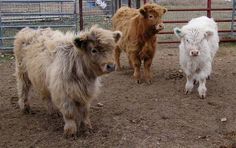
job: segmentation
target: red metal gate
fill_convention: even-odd
[[[221,11],[223,12],[228,11],[232,11],[232,7],[230,8],[212,8],[212,0],[207,0],[207,7],[205,8],[200,8],[184,9],[168,9],[169,12],[178,12],[183,11],[187,12],[196,11],[206,11],[207,13],[207,15],[210,19],[212,16],[212,12],[215,11]],[[164,23],[186,23],[190,20],[165,20]],[[231,20],[233,19],[216,19],[215,21],[218,23],[229,22],[233,21]],[[227,38],[229,39],[222,39],[219,41],[224,42],[236,42],[236,39],[231,39]],[[231,33],[231,31],[230,29],[226,30],[228,29],[221,29],[220,28],[219,33]],[[177,43],[180,41],[160,41],[159,43],[165,44],[168,43]],[[173,34],[173,31],[163,31],[165,32],[160,32],[160,34]],[[236,32],[236,30],[233,30],[233,32]]]
[[[182,3],[183,7],[180,8],[171,6],[175,4],[171,4],[167,6],[168,10],[168,14],[166,15],[170,15],[170,13],[173,13],[178,17],[182,15],[182,13],[190,14],[188,13],[196,14],[194,15],[189,15],[187,16],[183,15],[181,19],[175,18],[174,17],[167,19],[169,18],[164,18],[164,22],[168,28],[161,32],[160,33],[160,39],[159,43],[164,44],[173,43],[177,43],[180,42],[176,40],[175,36],[171,35],[173,34],[173,27],[179,25],[179,27],[184,24],[186,23],[192,18],[200,16],[205,15],[209,17],[212,17],[212,13],[217,14],[219,16],[217,18],[213,17],[218,24],[219,25],[226,23],[229,25],[232,20],[230,13],[232,13],[232,4],[228,3],[228,5],[217,5],[217,7],[215,7],[215,5],[217,1],[223,3],[225,2],[222,0],[213,0],[215,1],[209,0],[196,0],[191,2],[191,0],[183,0],[179,1],[174,1],[178,3]],[[221,42],[236,42],[236,39],[231,37],[222,37],[225,35],[229,36],[231,34],[231,30],[228,26],[226,27],[219,27],[219,31],[221,38]],[[79,0],[80,12],[80,27],[81,31],[84,27],[83,12],[82,6],[83,0]],[[145,3],[149,1],[147,0],[135,0],[137,1],[131,0],[127,0],[127,1],[126,5],[131,6],[129,7],[134,6],[133,3],[135,3],[136,7],[140,7],[140,2]],[[122,6],[122,1],[125,1],[123,0],[111,0],[117,4],[115,7],[118,8]],[[175,0],[157,0],[160,1],[167,1],[172,2]],[[198,4],[196,3],[203,3],[200,7],[196,5]],[[228,15],[226,19],[223,17],[225,17],[224,13],[227,13]],[[184,6],[188,3],[188,7]],[[197,8],[192,8],[194,7],[199,7]],[[168,36],[169,37],[164,37],[164,36]],[[161,2],[160,5],[162,5]],[[236,30],[233,31],[236,32]]]

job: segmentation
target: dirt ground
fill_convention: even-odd
[[[62,117],[48,115],[45,104],[32,93],[32,113],[27,115],[23,114],[20,110],[17,104],[17,95],[14,74],[14,59],[4,59],[0,60],[0,147],[36,147],[40,148],[53,147],[61,147],[65,148],[70,147],[116,147],[135,148],[146,147],[175,148],[179,147],[204,148],[231,147],[233,143],[236,143],[236,45],[229,44],[221,46],[214,63],[214,69],[211,80],[206,81],[208,90],[206,99],[200,99],[196,90],[188,95],[184,95],[185,78],[179,70],[178,57],[178,48],[160,46],[157,51],[152,67],[154,74],[153,84],[149,85],[144,83],[137,85],[131,77],[133,71],[126,68],[121,72],[115,72],[107,76],[103,77],[103,84],[102,91],[98,98],[93,101],[91,112],[91,121],[94,129],[93,133],[85,134],[80,134],[77,140],[67,139],[63,138],[63,121]],[[128,64],[127,59],[123,56],[123,65],[127,68]],[[102,107],[97,106],[97,103],[103,103]],[[227,120],[222,123],[222,118]]]

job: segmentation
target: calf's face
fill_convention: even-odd
[[[203,50],[205,50],[205,46],[203,46],[207,44],[208,37],[209,38],[212,34],[213,36],[213,31],[211,30],[199,31],[199,29],[195,28],[184,29],[174,28],[174,32],[176,36],[180,38],[182,43],[184,44],[184,47],[191,57],[196,57],[200,55]]]
[[[120,38],[121,36],[121,32],[119,31],[111,31],[96,27],[92,27],[89,33],[81,34],[77,37],[74,39],[74,43],[77,48],[83,51],[83,53],[86,58],[86,59],[90,64],[95,72],[99,75],[106,74],[104,73],[109,73],[115,70],[115,66],[113,56],[116,43]]]
[[[156,29],[157,30],[159,31],[164,29],[164,25],[162,21],[162,17],[167,11],[167,9],[161,6],[154,3],[152,4],[146,4],[139,10],[141,15],[144,17],[146,25],[152,27],[154,26]]]

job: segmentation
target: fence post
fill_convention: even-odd
[[[212,4],[211,0],[207,0],[207,17],[211,18],[211,4]]]
[[[232,35],[236,35],[234,32],[235,32],[234,27],[235,29],[236,25],[234,22],[235,22],[236,10],[236,0],[232,0],[233,9],[232,12],[232,16],[231,27],[231,31]]]
[[[0,12],[0,51],[2,47],[3,49],[3,41],[2,28],[2,17]]]
[[[120,8],[122,4],[121,0],[118,0],[119,5],[117,6]]]
[[[136,0],[136,8],[140,8],[140,0]]]
[[[2,37],[3,39],[2,30],[2,14],[1,16],[2,12],[0,12],[0,51],[2,47],[3,49],[3,40]],[[0,5],[2,5],[2,2],[0,0]],[[1,11],[1,10],[0,9],[0,11]]]
[[[83,30],[83,0],[79,0],[79,11],[80,15],[79,13],[80,19],[80,30]]]
[[[131,0],[128,0],[128,6],[131,7]]]
[[[75,33],[79,32],[78,31],[77,17],[77,0],[75,0],[74,3],[74,17],[75,29]]]

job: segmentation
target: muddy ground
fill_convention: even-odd
[[[152,67],[154,74],[153,84],[149,85],[144,83],[137,85],[131,77],[133,71],[126,68],[121,72],[115,72],[103,78],[103,84],[102,91],[98,98],[93,101],[91,112],[91,120],[94,128],[93,133],[81,133],[77,140],[67,139],[63,138],[63,121],[62,117],[48,115],[47,110],[44,103],[33,93],[31,98],[32,108],[32,114],[25,115],[20,110],[17,104],[17,95],[14,74],[14,59],[8,58],[2,58],[0,61],[0,147],[37,147],[41,148],[52,147],[121,147],[129,148],[148,147],[168,148],[183,147],[199,148],[224,147],[231,147],[236,141],[236,45],[222,45],[214,63],[214,70],[211,80],[207,80],[207,98],[203,100],[199,98],[196,89],[190,95],[184,95],[185,78],[179,70],[178,57],[178,49],[171,47],[159,47],[156,54]],[[127,58],[123,55],[123,66],[128,67]],[[96,103],[102,103],[103,107],[98,107]],[[222,123],[222,118],[227,120]]]

